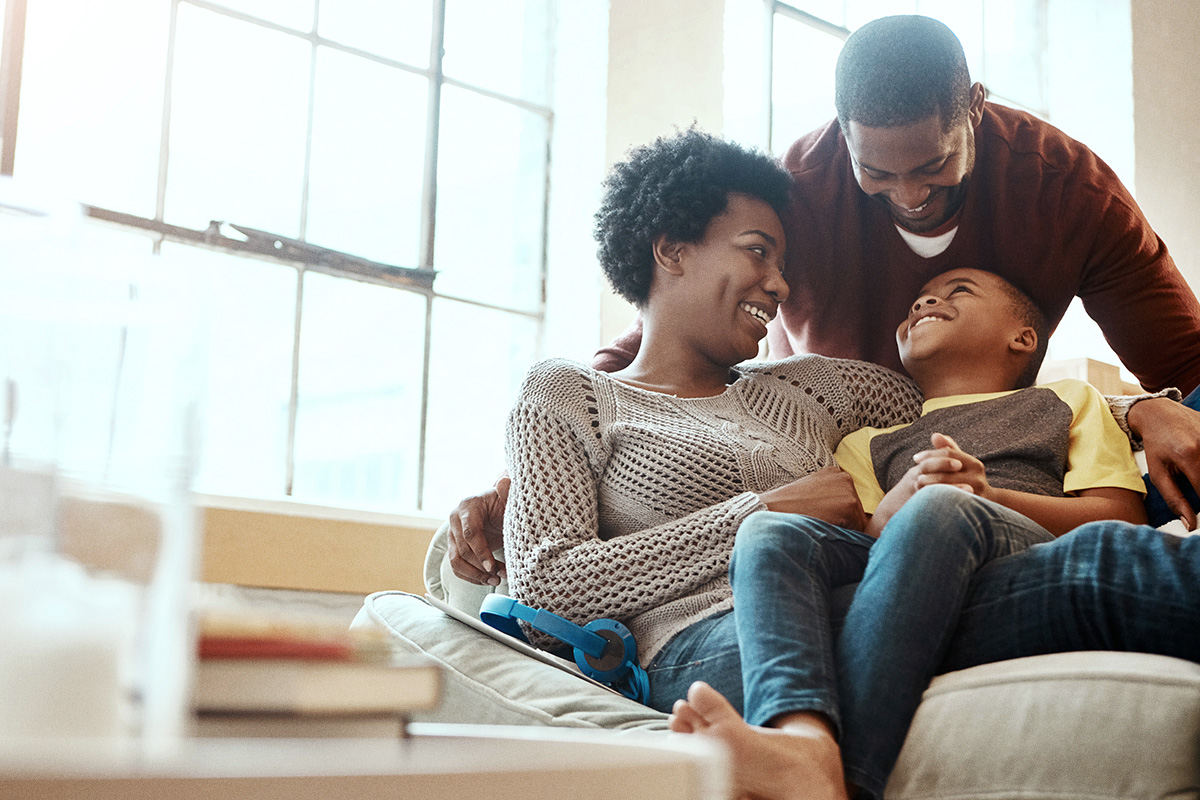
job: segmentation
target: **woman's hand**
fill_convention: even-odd
[[[482,585],[497,585],[505,575],[505,565],[493,556],[493,551],[503,546],[503,521],[511,479],[506,475],[500,478],[491,490],[462,499],[452,511],[449,518],[448,545],[447,550],[452,570],[456,576],[469,582]]]
[[[862,531],[866,523],[866,518],[851,476],[835,466],[831,466],[758,495],[770,511],[808,515],[847,529]]]

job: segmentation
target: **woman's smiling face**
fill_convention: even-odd
[[[681,244],[679,250],[679,265],[691,278],[687,286],[694,338],[714,361],[731,365],[757,356],[759,342],[767,333],[766,325],[776,315],[779,305],[788,297],[788,287],[782,276],[784,264],[784,231],[778,216],[769,204],[750,195],[730,193],[725,211],[712,219],[699,242]]]

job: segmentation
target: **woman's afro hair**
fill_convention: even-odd
[[[641,308],[648,298],[654,268],[653,243],[660,235],[676,242],[696,242],[702,239],[709,223],[726,209],[729,193],[738,192],[763,200],[782,216],[788,204],[791,176],[774,158],[693,128],[631,150],[626,160],[613,166],[604,183],[605,194],[595,217],[594,235],[598,243],[598,259],[612,287],[623,297]]]

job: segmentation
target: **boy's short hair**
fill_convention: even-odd
[[[1010,301],[1010,308],[1015,318],[1023,324],[1033,328],[1037,336],[1037,346],[1019,377],[1015,389],[1027,388],[1034,385],[1047,352],[1049,333],[1045,316],[1041,310],[1026,293],[1001,276],[996,276],[999,284],[1003,289]]]
[[[835,102],[839,123],[844,131],[851,120],[868,127],[883,128],[907,125],[939,114],[945,132],[966,121],[970,102],[970,77],[961,42],[945,24],[931,18],[917,15],[887,16],[868,22],[849,36],[838,58],[835,73]]]
[[[605,181],[603,200],[595,216],[594,235],[597,241],[599,262],[614,291],[641,308],[647,301],[654,272],[653,242],[662,234],[677,242],[699,242],[711,221],[727,209],[729,193],[743,193],[769,204],[782,218],[790,198],[791,176],[774,157],[692,128],[675,135],[658,138],[655,142],[632,149],[625,160],[614,165]]]

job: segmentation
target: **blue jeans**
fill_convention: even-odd
[[[1167,506],[1159,491],[1151,482],[1148,475],[1144,475],[1144,480],[1147,490],[1147,494],[1144,502],[1148,518],[1149,524],[1156,527],[1163,525],[1177,518],[1176,514]],[[1184,476],[1177,476],[1175,480],[1178,486],[1193,509],[1200,510],[1200,500],[1195,489],[1191,485]],[[1182,400],[1184,405],[1194,410],[1200,410],[1200,389],[1199,387]]]
[[[1046,531],[990,526],[984,534],[947,525],[907,524],[894,519],[880,543],[869,536],[808,517],[762,511],[751,516],[739,529],[729,571],[735,599],[734,610],[703,619],[673,637],[650,664],[651,706],[666,711],[694,680],[705,680],[721,691],[751,724],[762,725],[781,714],[801,710],[822,713],[838,729],[842,725],[834,651],[842,620],[859,580],[882,597],[893,595],[903,599],[908,576],[869,567],[876,563],[907,563],[908,557],[895,554],[902,546],[935,555],[922,565],[930,581],[941,583],[941,573],[971,573],[985,560],[1052,538]],[[922,493],[936,507],[935,497],[944,491],[969,498],[959,490],[937,487]],[[962,604],[961,594],[939,598],[947,613]],[[921,519],[923,503],[912,503],[912,516]],[[914,610],[913,616],[932,615],[932,609]]]
[[[876,549],[882,550],[895,525],[938,530],[938,547],[960,547],[957,561],[922,547],[893,547],[886,559],[873,557],[844,621],[837,652],[840,697],[846,733],[841,742],[847,776],[873,797],[881,797],[924,689],[935,674],[1017,657],[1081,650],[1114,650],[1153,653],[1200,661],[1200,537],[1181,538],[1146,527],[1111,521],[1087,524],[1062,537],[1004,555],[997,543],[1018,542],[1024,530],[1030,541],[1046,537],[1044,530],[1022,515],[946,486],[924,488],[888,523]],[[992,547],[990,558],[981,551],[988,539]]]
[[[1053,652],[1102,649],[1156,653],[1200,661],[1200,535],[1183,539],[1147,527],[1115,522],[1092,523],[1049,543],[1045,531],[1021,515],[946,486],[925,488],[891,520],[879,542],[810,517],[764,512],[751,516],[739,531],[731,571],[736,610],[700,621],[671,639],[651,664],[651,706],[666,711],[694,680],[707,680],[730,698],[752,724],[761,724],[786,711],[820,711],[839,728],[847,777],[878,798],[896,761],[921,694],[934,674],[1006,659]]]

